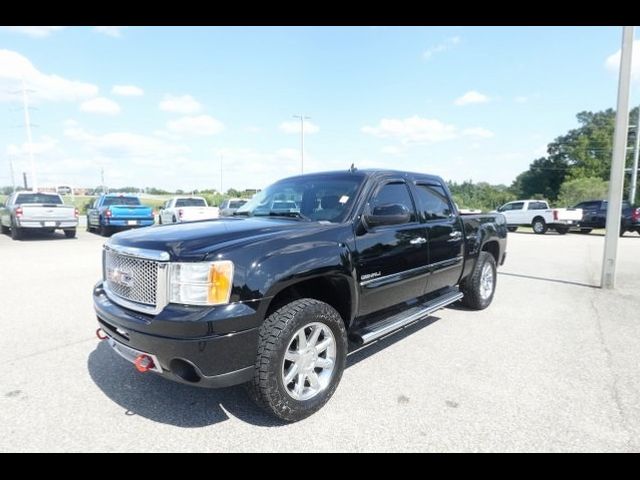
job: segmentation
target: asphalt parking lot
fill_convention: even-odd
[[[141,374],[94,337],[96,326],[90,289],[100,276],[100,255],[103,238],[80,230],[76,240],[66,240],[62,234],[16,242],[0,234],[0,451],[402,451],[639,451],[640,439],[640,234],[627,234],[620,242],[618,289],[614,292],[598,290],[604,236],[598,235],[509,233],[507,262],[500,272],[493,306],[479,313],[456,307],[442,310],[433,317],[352,355],[339,388],[327,406],[307,420],[291,425],[281,424],[253,406],[241,387],[212,391],[173,383],[150,374]]]

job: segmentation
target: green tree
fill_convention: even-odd
[[[560,192],[557,203],[560,206],[573,206],[583,201],[589,200],[606,199],[608,190],[608,182],[600,178],[592,177],[569,179],[561,185]]]

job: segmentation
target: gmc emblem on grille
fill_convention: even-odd
[[[127,271],[117,268],[112,269],[107,269],[107,277],[109,281],[115,283],[120,284],[126,287],[132,287],[134,283],[134,279],[131,273]]]

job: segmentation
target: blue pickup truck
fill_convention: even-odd
[[[106,194],[98,197],[87,211],[87,231],[91,232],[97,231],[103,236],[107,236],[114,232],[116,229],[121,230],[154,225],[155,221],[152,208],[146,205],[142,205],[139,198],[135,196],[118,194]]]

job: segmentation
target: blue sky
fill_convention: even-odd
[[[10,185],[9,158],[18,172],[30,171],[20,95],[10,93],[20,89],[23,77],[30,92],[36,174],[39,185],[69,184],[79,186],[99,186],[102,167],[108,186],[153,186],[170,189],[219,188],[221,156],[224,188],[261,188],[279,178],[300,172],[300,125],[291,115],[302,113],[312,118],[305,124],[305,171],[371,167],[415,170],[436,174],[448,179],[509,183],[534,159],[544,154],[547,142],[576,125],[575,114],[582,110],[598,110],[615,106],[617,91],[617,66],[614,55],[620,50],[621,28],[617,27],[144,27],[0,27],[0,185]],[[635,86],[640,78],[639,62],[634,62]]]

